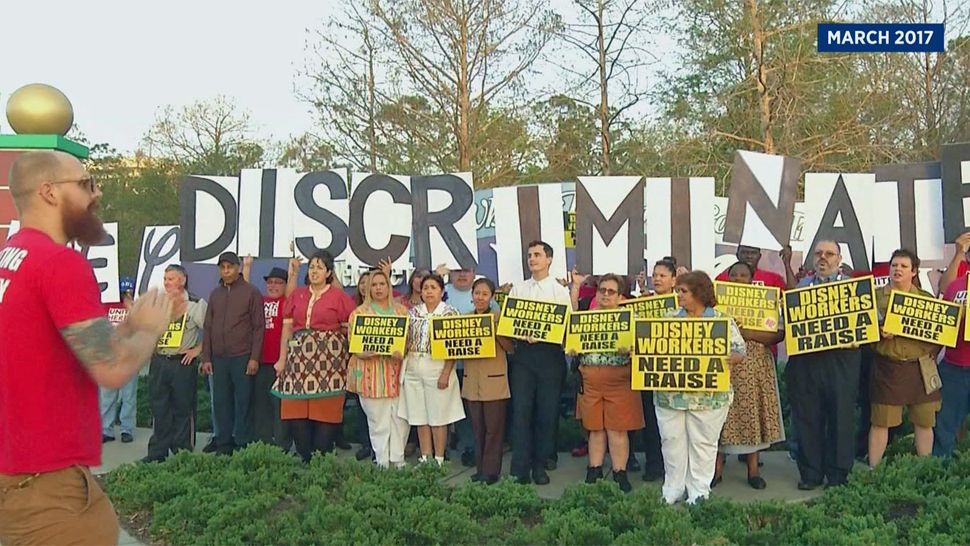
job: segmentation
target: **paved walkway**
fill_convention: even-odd
[[[804,501],[821,495],[821,489],[811,492],[799,491],[796,486],[798,479],[797,467],[789,458],[787,452],[768,452],[762,454],[763,467],[760,473],[769,485],[766,489],[758,491],[749,487],[746,480],[746,465],[737,461],[733,456],[728,458],[722,482],[713,491],[713,496],[724,497],[741,502],[772,499],[790,502]],[[139,460],[147,453],[147,443],[151,433],[150,429],[137,429],[134,442],[124,445],[118,440],[104,444],[102,466],[92,469],[95,474],[104,474],[121,465]],[[547,499],[559,498],[568,485],[582,482],[585,478],[586,458],[573,458],[567,453],[561,453],[557,470],[550,472],[551,484],[535,487],[540,497]],[[474,468],[465,468],[455,459],[448,463],[447,483],[454,485],[466,483],[474,472]],[[659,490],[660,482],[647,483],[642,481],[639,474],[629,476],[634,488],[651,487]],[[134,546],[142,544],[123,531],[119,542],[120,546]],[[209,434],[199,433],[197,452],[209,441]],[[355,450],[347,451],[337,450],[337,457],[352,457]],[[504,473],[508,474],[510,454],[506,453],[504,460]]]

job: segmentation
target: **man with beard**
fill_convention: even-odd
[[[233,252],[224,252],[218,259],[220,282],[210,295],[204,326],[202,373],[213,375],[213,399],[217,424],[214,447],[217,452],[227,454],[252,442],[252,394],[262,352],[265,320],[261,293],[241,277],[241,259]]]
[[[267,293],[262,297],[265,321],[264,336],[260,367],[256,374],[252,405],[255,439],[270,445],[275,444],[287,452],[292,442],[285,423],[280,418],[280,399],[272,395],[270,391],[276,378],[276,373],[273,366],[279,359],[283,314],[283,309],[286,299],[296,288],[296,280],[300,265],[298,257],[289,260],[288,271],[275,266],[264,278]],[[242,278],[249,283],[253,258],[247,255],[243,260]]]
[[[860,377],[861,352],[858,347],[827,349],[814,353],[791,356],[785,371],[785,377],[792,409],[793,420],[799,435],[797,460],[800,475],[799,490],[816,490],[825,480],[830,487],[845,484],[854,461],[854,413]],[[850,279],[840,271],[842,257],[838,243],[829,239],[817,242],[814,253],[815,275],[802,279],[798,286],[804,287]]]
[[[790,266],[792,250],[788,245],[778,253],[784,263],[786,272],[786,279],[776,273],[758,268],[762,254],[761,248],[744,245],[739,245],[736,254],[737,259],[751,266],[754,272],[751,284],[778,288],[782,290],[794,287],[796,283],[795,274]],[[715,278],[719,281],[728,281],[728,271],[725,270]]]
[[[181,450],[193,451],[195,444],[195,415],[198,372],[196,360],[202,351],[202,334],[207,306],[205,301],[191,295],[187,291],[187,273],[181,265],[172,264],[165,268],[163,280],[165,292],[172,301],[173,311],[172,319],[165,334],[160,340],[151,359],[148,378],[150,402],[153,416],[153,433],[148,445],[147,455],[142,462],[162,461],[171,453]]]
[[[154,289],[135,301],[125,320],[114,328],[106,317],[94,272],[84,256],[65,245],[73,240],[83,244],[97,244],[107,235],[97,214],[101,194],[93,178],[76,158],[58,151],[34,151],[20,154],[10,169],[9,187],[21,221],[21,229],[0,248],[0,434],[0,541],[4,544],[117,544],[119,527],[112,505],[88,469],[101,464],[100,419],[98,403],[98,385],[118,389],[130,381],[149,358],[160,335],[166,330],[171,310],[170,300]]]

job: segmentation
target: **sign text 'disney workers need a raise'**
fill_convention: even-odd
[[[784,297],[786,348],[789,355],[804,354],[839,348],[848,348],[879,341],[879,335],[874,295],[874,281],[872,275],[860,278],[817,285],[786,291]]]
[[[392,355],[396,352],[404,355],[408,322],[408,316],[382,316],[357,314],[351,321],[350,328],[349,351],[354,354],[367,353],[372,353],[380,355]]]
[[[494,324],[493,315],[489,314],[475,315],[436,317],[431,318],[431,358],[442,360],[493,358],[496,353],[494,334]]]
[[[601,310],[573,312],[569,315],[565,340],[565,352],[574,352],[579,354],[605,352],[616,352],[620,347],[632,351],[633,339],[633,313],[631,309],[613,309],[609,310]]]
[[[565,331],[565,325],[569,310],[569,305],[555,303],[507,297],[503,303],[497,329],[497,335],[524,340],[533,339],[544,342],[558,344],[562,343]]]
[[[644,319],[635,321],[635,356],[632,374],[632,389],[637,390],[682,391],[726,391],[731,387],[727,361],[730,349],[728,318],[666,318],[661,319]]]

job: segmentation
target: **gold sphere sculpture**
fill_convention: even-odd
[[[49,85],[38,83],[33,83],[22,87],[16,90],[7,101],[6,112],[7,119],[12,129],[19,134],[55,134],[63,136],[71,129],[74,119],[73,108],[68,98],[58,89]]]

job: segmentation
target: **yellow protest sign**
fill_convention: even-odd
[[[565,352],[574,352],[579,354],[590,353],[617,352],[617,348],[625,348],[632,351],[633,343],[633,314],[631,309],[617,309],[613,310],[599,310],[576,312],[570,313],[567,324],[565,340]]]
[[[714,285],[717,304],[716,309],[733,318],[740,328],[762,331],[777,332],[779,324],[779,306],[780,290],[776,287],[772,287],[719,281],[715,281]]]
[[[168,349],[177,349],[181,347],[183,338],[187,314],[183,314],[181,318],[170,322],[166,330],[159,339],[157,344],[157,348]]]
[[[392,355],[396,352],[404,355],[408,322],[408,316],[385,316],[358,314],[352,318],[349,330],[349,352],[354,354],[367,353],[373,353],[379,355]]]
[[[494,294],[493,298],[495,302],[499,309],[501,309],[507,296],[508,296],[508,292],[500,291],[497,290]]]
[[[565,219],[564,226],[564,234],[565,248],[575,248],[576,230],[576,221],[577,215],[575,211],[572,212],[564,213]]]
[[[564,336],[566,320],[569,312],[569,305],[509,297],[507,297],[503,303],[497,328],[497,335],[523,340],[531,338],[544,342],[556,344],[561,344]]]
[[[678,303],[676,294],[672,293],[670,294],[649,296],[621,301],[620,306],[629,308],[633,311],[635,319],[658,318],[665,317],[669,311],[678,308]]]
[[[441,360],[493,358],[496,353],[494,334],[494,324],[493,315],[489,314],[475,315],[433,317],[430,322],[431,328],[430,337],[432,358]]]
[[[727,361],[730,352],[729,333],[729,318],[669,318],[639,319],[635,321],[634,340],[634,357],[632,373],[632,389],[637,390],[680,391],[727,391],[730,387],[730,379]]]
[[[784,309],[787,353],[791,356],[839,348],[846,348],[879,341],[879,335],[874,295],[874,280],[871,276],[789,290],[784,293]]]
[[[889,334],[924,341],[934,344],[950,347],[955,347],[957,340],[961,306],[958,304],[916,294],[891,290],[883,328]]]

